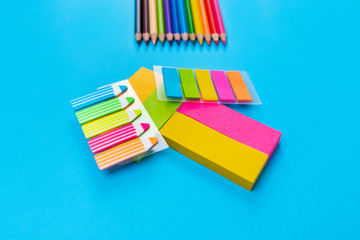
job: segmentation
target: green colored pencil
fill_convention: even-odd
[[[128,106],[134,102],[134,98],[130,97],[121,97],[117,98],[113,98],[109,100],[105,101],[89,107],[76,112],[76,115],[80,124],[83,124],[94,120],[107,115],[124,109]]]
[[[159,39],[162,44],[164,44],[165,36],[165,22],[164,17],[163,4],[163,0],[156,0],[157,13],[157,17],[158,35]]]
[[[190,5],[190,0],[184,0],[185,5],[185,9],[187,18],[188,28],[189,37],[192,43],[195,44],[196,37],[194,23],[192,15],[191,4]]]

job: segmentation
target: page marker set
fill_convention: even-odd
[[[261,101],[248,75],[245,71],[232,71],[191,69],[159,66],[153,66],[158,100],[167,101],[189,102],[208,103],[239,104],[261,104]]]
[[[82,128],[99,169],[113,169],[117,166],[121,166],[170,147],[182,154],[246,189],[250,191],[278,145],[281,137],[281,132],[248,117],[220,103],[249,104],[262,104],[246,72],[190,69],[154,66],[154,72],[145,68],[141,68],[127,80],[120,81],[98,88],[95,92],[71,101],[76,116]]]
[[[126,79],[100,88],[92,93],[70,101],[79,122],[82,126],[82,129],[86,138],[100,170],[121,166],[134,161],[138,160],[155,152],[160,151],[168,147],[155,125],[130,84]]]

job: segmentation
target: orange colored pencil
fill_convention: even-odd
[[[155,137],[140,137],[126,142],[118,145],[95,155],[95,159],[100,170],[106,169],[114,166],[128,163],[130,159],[140,154],[144,153],[154,146],[158,143],[158,139]]]
[[[204,36],[205,39],[208,44],[209,46],[211,42],[211,37],[210,28],[209,24],[206,10],[205,1],[203,0],[198,0],[199,4],[200,16],[202,21]]]

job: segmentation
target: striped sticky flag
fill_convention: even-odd
[[[113,130],[103,134],[95,137],[88,140],[89,145],[91,149],[94,154],[105,150],[119,144],[138,137],[147,130],[149,129],[150,125],[151,124],[145,123],[138,124],[136,123],[132,123]]]
[[[109,149],[96,155],[95,154],[95,159],[100,170],[102,170],[122,163],[124,164],[130,159],[140,154],[144,153],[157,144],[158,140],[156,137],[141,137],[126,142]]]
[[[130,97],[120,97],[118,98],[113,98],[111,99],[94,105],[78,111],[75,113],[77,117],[80,124],[84,124],[85,123],[99,118],[107,115],[124,109],[128,106],[134,102],[134,98]]]
[[[141,110],[123,110],[118,112],[117,112],[97,119],[86,123],[82,125],[82,127],[84,134],[87,139],[96,136],[113,129],[127,124],[132,122],[135,119],[141,114]]]
[[[119,86],[119,88],[114,88],[110,85],[102,88],[101,88],[95,92],[70,101],[71,104],[74,110],[76,111],[83,108],[90,106],[99,102],[107,100],[111,98],[119,96],[121,94],[127,90],[127,86]]]

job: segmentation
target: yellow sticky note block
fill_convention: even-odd
[[[251,190],[266,163],[268,155],[232,139],[181,113],[175,112],[165,125],[161,128],[160,132],[164,137],[170,147],[225,177],[248,190]]]
[[[217,101],[218,99],[217,95],[214,88],[210,74],[208,70],[195,70],[195,73],[198,85],[200,89],[201,95],[203,100],[210,101]]]
[[[154,75],[153,71],[147,69],[142,67],[135,74],[129,78],[129,81],[139,98],[140,98],[141,102],[143,102],[154,92],[156,88]]]

